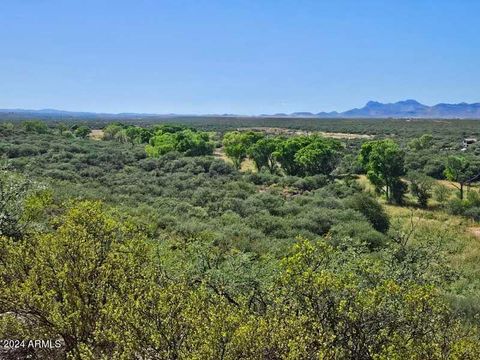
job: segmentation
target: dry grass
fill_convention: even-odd
[[[442,185],[450,189],[457,190],[458,190],[460,186],[459,183],[453,182],[446,180],[436,180],[438,184]],[[470,187],[476,189],[480,188],[480,184],[479,183],[475,183],[470,186]],[[465,186],[464,187],[465,192],[467,192],[469,187]]]
[[[233,162],[228,158],[224,152],[223,146],[219,148],[215,148],[213,154],[216,157],[230,164],[233,164]]]
[[[399,227],[407,231],[413,223],[415,230],[412,235],[410,242],[412,246],[433,241],[438,244],[445,253],[452,268],[462,275],[456,283],[455,287],[462,290],[466,290],[474,288],[480,289],[480,227],[471,220],[458,216],[454,216],[446,213],[440,210],[423,210],[415,208],[385,205],[386,210],[391,219],[392,227]]]
[[[374,194],[375,190],[374,186],[373,186],[367,178],[366,175],[360,175],[357,177],[357,181],[364,190],[369,193]]]
[[[427,209],[421,209],[413,205],[399,206],[388,204],[382,198],[380,200],[391,220],[392,227],[402,229],[407,232],[413,223],[415,230],[409,243],[413,246],[429,241],[434,241],[440,244],[447,254],[450,265],[465,276],[458,283],[458,287],[463,289],[469,287],[480,288],[480,226],[472,220],[459,216],[455,216],[447,213],[434,201],[430,201],[431,206]],[[357,181],[366,191],[373,192],[374,188],[363,174]],[[414,204],[414,199],[407,196],[407,204]],[[456,193],[452,190],[452,196]],[[438,181],[442,184],[446,182]]]
[[[248,159],[247,159],[242,162],[240,171],[245,172],[257,172],[257,170],[253,161],[254,160]]]
[[[99,129],[94,129],[90,131],[89,138],[93,140],[99,140],[103,139],[104,135],[104,134],[103,130]]]

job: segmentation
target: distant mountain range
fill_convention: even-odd
[[[314,115],[321,117],[330,117],[353,118],[359,117],[372,118],[461,118],[471,118],[480,119],[480,103],[475,103],[471,104],[465,103],[452,104],[442,103],[433,106],[429,106],[422,104],[415,100],[410,99],[393,103],[382,103],[374,101],[369,101],[364,107],[352,109],[341,113],[334,112],[328,113],[322,112]]]
[[[343,112],[321,112],[317,113],[305,112],[266,114],[257,115],[260,117],[284,117],[289,118],[293,117],[304,118],[461,118],[480,119],[480,103],[463,103],[453,104],[441,103],[433,106],[429,106],[422,104],[415,100],[410,99],[393,103],[382,103],[374,101],[369,101],[363,108],[356,108]],[[157,117],[160,118],[168,118],[184,116],[244,117],[244,115],[228,114],[209,114],[195,115],[173,114],[157,114],[123,113],[116,114],[85,112],[75,112],[50,109],[35,110],[13,109],[0,109],[0,118],[31,118],[35,117],[40,118],[74,118],[97,119],[137,119]]]
[[[306,113],[304,112],[290,114],[293,116],[308,117],[331,118],[459,118],[480,119],[480,103],[471,103],[473,104],[463,103],[453,104],[441,103],[433,106],[429,106],[422,104],[415,100],[410,99],[393,103],[382,103],[374,101],[369,101],[363,108],[356,108],[342,112],[335,112]]]
[[[166,118],[184,116],[177,114],[164,114],[130,113],[107,113],[85,112],[68,111],[52,109],[31,110],[23,109],[0,109],[0,119],[5,119],[12,118],[10,119],[21,118],[28,119],[32,118],[49,119],[113,119],[111,120],[120,119],[139,119],[156,117],[157,118]]]
[[[325,118],[459,118],[480,119],[480,103],[474,103],[470,104],[466,103],[451,104],[441,103],[433,106],[429,106],[422,104],[415,100],[410,99],[393,103],[382,103],[374,101],[369,101],[363,108],[356,108],[342,112],[321,112],[317,113],[305,112],[296,112],[289,114],[275,114],[271,116],[286,117],[302,117]]]

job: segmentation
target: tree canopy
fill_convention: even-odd
[[[466,157],[460,156],[449,156],[446,161],[445,169],[444,173],[447,179],[453,182],[458,182],[454,185],[459,189],[459,195],[460,199],[463,199],[464,191],[464,185],[472,175],[473,177],[472,169],[470,169],[470,163]]]
[[[234,132],[228,132],[224,135],[223,140],[223,145],[225,153],[232,161],[235,168],[239,169],[243,160],[247,157],[249,149],[252,146],[259,140],[263,138],[263,134],[259,132],[248,131],[244,132],[236,131]],[[257,161],[262,161],[258,155],[259,155],[256,151],[255,153]]]
[[[301,173],[308,175],[315,175],[319,174],[328,175],[333,171],[340,161],[340,152],[342,148],[340,142],[329,138],[324,138],[316,136],[309,139],[309,144],[299,150],[295,153],[294,160],[301,168]]]
[[[247,149],[247,153],[250,158],[254,161],[256,167],[260,172],[263,168],[267,168],[271,173],[275,173],[277,166],[277,162],[274,154],[281,140],[275,137],[266,137],[260,139],[253,144]]]
[[[398,145],[392,140],[381,140],[369,141],[363,144],[361,148],[359,159],[364,167],[368,178],[374,185],[377,192],[384,193],[388,201],[392,201],[401,202],[404,186],[400,177],[405,174],[404,163],[404,154]]]
[[[210,136],[207,132],[195,131],[188,129],[184,129],[174,132],[168,131],[171,129],[163,129],[161,128],[156,130],[153,136],[149,140],[149,144],[146,145],[145,149],[147,154],[151,157],[157,157],[173,151],[177,151],[186,155],[187,156],[193,156],[208,155],[213,153],[213,144],[210,140]]]

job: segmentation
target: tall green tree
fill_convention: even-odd
[[[333,171],[338,164],[340,160],[341,143],[333,139],[325,138],[314,136],[310,141],[310,143],[306,146],[297,151],[294,157],[294,161],[302,167],[302,173],[309,175],[315,175],[319,174],[328,175]]]
[[[174,133],[170,133],[166,132],[167,133],[163,133],[157,134],[150,139],[149,144],[146,145],[145,150],[148,156],[153,157],[157,157],[166,154],[166,153],[174,151],[177,143]]]
[[[130,126],[125,129],[127,138],[132,145],[135,144],[139,144],[143,142],[142,139],[142,135],[143,129],[139,127],[135,126]]]
[[[188,129],[179,128],[178,131],[169,131],[170,129],[159,128],[156,132],[149,140],[149,144],[145,148],[147,154],[151,157],[157,157],[173,151],[177,151],[187,156],[211,155],[213,151],[213,144],[210,140],[210,136],[208,132],[195,131]],[[141,132],[137,134],[139,140],[141,140],[142,136],[146,138],[150,136],[149,134]]]
[[[465,157],[461,156],[449,156],[446,162],[444,174],[447,179],[459,190],[459,197],[462,201],[464,197],[464,188],[465,184],[472,175],[471,171],[469,171],[470,163]]]
[[[254,161],[256,167],[259,172],[262,168],[266,168],[271,172],[269,173],[274,173],[277,167],[277,162],[274,155],[275,152],[279,143],[279,139],[274,137],[266,137],[259,140],[252,145],[247,149],[247,153],[250,158]]]
[[[88,126],[79,126],[79,127],[75,129],[74,133],[76,137],[83,138],[85,138],[90,134],[91,130]]]
[[[294,136],[283,140],[279,142],[277,149],[274,154],[281,167],[287,175],[295,175],[299,176],[304,175],[304,166],[296,161],[296,154],[302,149],[307,146],[311,143],[312,138],[307,136]],[[303,159],[306,160],[307,156]]]
[[[248,154],[248,149],[259,140],[264,137],[263,133],[250,131],[245,132],[236,131],[232,132],[228,132],[224,135],[223,140],[223,144],[225,153],[227,157],[231,159],[235,168],[240,170],[241,164]]]
[[[397,144],[393,140],[388,139],[384,140],[369,141],[363,144],[360,152],[359,159],[366,171],[367,177],[374,186],[378,193],[384,193],[388,201],[401,202],[405,190],[405,186],[400,177],[405,174],[404,165],[404,153]]]
[[[103,129],[103,140],[114,140],[116,135],[121,131],[123,130],[123,126],[120,124],[117,123],[113,123],[108,125]]]
[[[210,141],[208,132],[194,131],[188,129],[181,131],[175,133],[175,142],[176,140],[175,150],[185,154],[187,156],[196,156],[207,155],[212,154],[213,150],[213,145]]]

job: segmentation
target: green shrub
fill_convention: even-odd
[[[465,206],[464,202],[460,199],[459,198],[455,198],[448,201],[445,206],[447,212],[453,215],[463,215],[465,211]]]
[[[388,216],[380,203],[376,199],[369,195],[364,193],[359,193],[350,197],[345,200],[345,205],[363,214],[372,225],[374,229],[380,232],[385,233],[388,231],[390,223]]]

